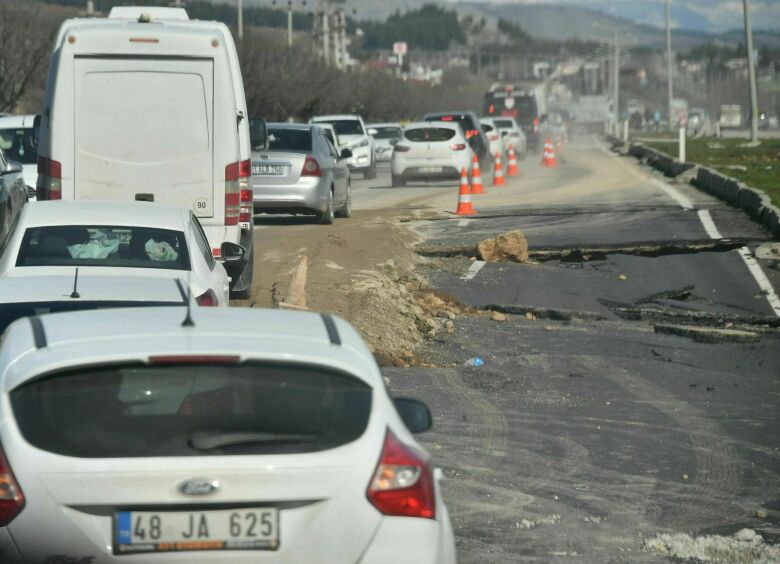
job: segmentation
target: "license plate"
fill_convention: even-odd
[[[430,166],[426,167],[421,167],[419,168],[419,172],[424,173],[433,173],[442,172],[443,168],[441,167],[433,166]]]
[[[208,550],[277,550],[279,543],[278,508],[250,508],[249,509],[188,511],[122,511],[114,514],[114,554]]]
[[[285,165],[252,165],[252,175],[283,175],[285,171]]]

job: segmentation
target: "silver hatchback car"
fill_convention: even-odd
[[[298,214],[315,214],[321,224],[331,224],[335,217],[351,217],[351,187],[347,160],[352,154],[348,148],[339,152],[318,125],[271,123],[268,127],[269,149],[252,151],[252,177],[255,213]]]

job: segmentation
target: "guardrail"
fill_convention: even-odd
[[[641,143],[625,143],[609,135],[606,140],[611,143],[613,149],[640,159],[670,177],[676,177],[689,171],[690,184],[746,212],[749,216],[767,229],[776,239],[780,239],[780,208],[772,204],[768,195],[762,191],[748,186],[736,179],[704,166],[688,162],[681,162],[662,152]]]

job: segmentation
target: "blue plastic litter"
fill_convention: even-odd
[[[479,367],[484,365],[484,362],[482,358],[478,357],[474,357],[469,359],[464,363],[464,367],[465,366]]]

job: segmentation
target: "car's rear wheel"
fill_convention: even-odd
[[[391,182],[393,187],[403,187],[407,184],[406,183],[405,179],[400,175],[391,174]]]
[[[347,187],[346,198],[345,202],[342,208],[336,213],[336,217],[343,218],[348,218],[352,216],[351,199],[351,184],[348,183]]]
[[[322,225],[330,225],[334,222],[335,216],[333,204],[333,187],[329,192],[328,200],[326,210],[318,215],[318,223]]]

